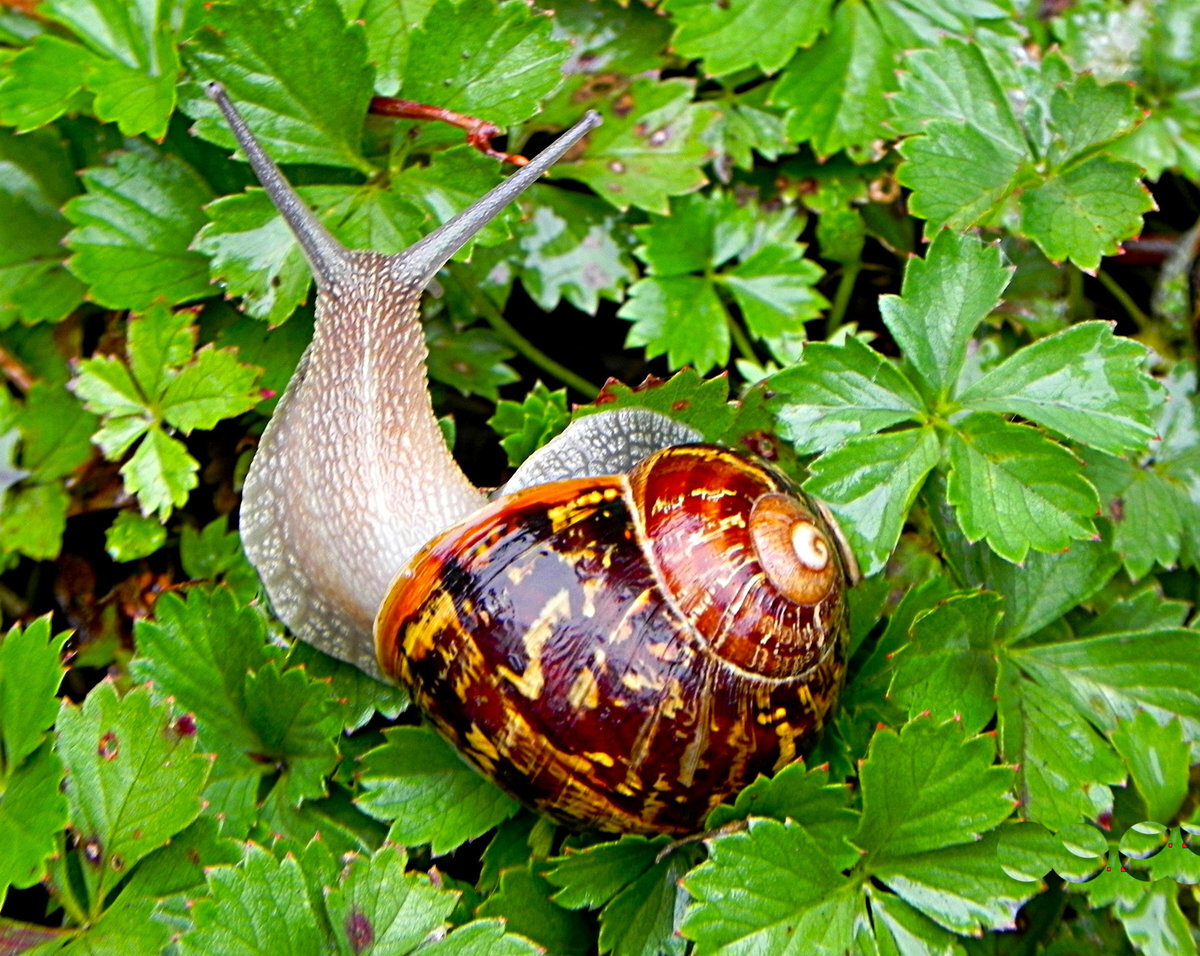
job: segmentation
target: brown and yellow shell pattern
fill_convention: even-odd
[[[646,458],[630,475],[552,482],[499,499],[427,545],[398,577],[375,625],[381,667],[405,684],[436,727],[483,773],[521,801],[569,824],[626,832],[695,832],[711,809],[753,779],[801,757],[834,704],[845,674],[845,568],[831,532],[808,500],[767,467],[720,448],[700,445],[668,449]]]

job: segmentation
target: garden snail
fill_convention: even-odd
[[[444,442],[428,396],[418,299],[449,256],[600,122],[592,113],[477,203],[398,256],[346,250],[324,229],[261,149],[218,84],[209,87],[264,187],[303,247],[319,285],[315,334],[265,431],[245,482],[240,524],[245,547],[280,618],[301,638],[368,671],[402,680],[431,721],[480,771],[525,803],[572,825],[631,832],[695,832],[710,809],[755,777],[800,757],[836,699],[846,666],[845,587],[854,565],[823,512],[767,465],[699,441],[692,429],[646,409],[620,409],[580,419],[538,452],[491,498],[468,483]]]

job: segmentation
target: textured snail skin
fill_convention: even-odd
[[[762,774],[801,757],[833,706],[843,681],[846,655],[845,574],[828,528],[807,500],[769,469],[714,446],[685,446],[654,454],[629,475],[553,482],[496,501],[428,544],[397,578],[376,622],[376,639],[382,668],[405,684],[434,724],[478,769],[519,800],[569,824],[623,832],[695,832],[713,807]],[[812,529],[827,546],[827,567],[809,575],[820,595],[799,603],[783,593],[763,567],[751,524],[753,505],[765,496],[787,497],[800,526]]]

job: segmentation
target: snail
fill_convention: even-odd
[[[240,523],[244,545],[277,614],[297,637],[374,675],[400,680],[438,731],[478,770],[525,804],[572,826],[624,832],[696,832],[711,809],[755,777],[801,757],[836,700],[844,676],[847,640],[845,590],[855,568],[829,516],[769,465],[701,441],[695,430],[648,409],[626,408],[580,418],[526,461],[506,485],[490,495],[470,484],[445,444],[428,393],[419,301],[424,288],[457,249],[601,122],[592,112],[478,202],[397,256],[347,250],[328,233],[266,155],[218,83],[207,91],[219,105],[258,178],[303,248],[319,287],[315,333],[262,436],[244,484]]]

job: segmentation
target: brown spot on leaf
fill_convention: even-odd
[[[360,911],[356,909],[350,912],[345,921],[345,930],[347,939],[356,954],[362,952],[373,943],[374,939],[373,927],[369,919]]]
[[[119,749],[118,739],[114,732],[109,731],[101,737],[98,748],[98,753],[105,759],[111,761],[117,757]]]

